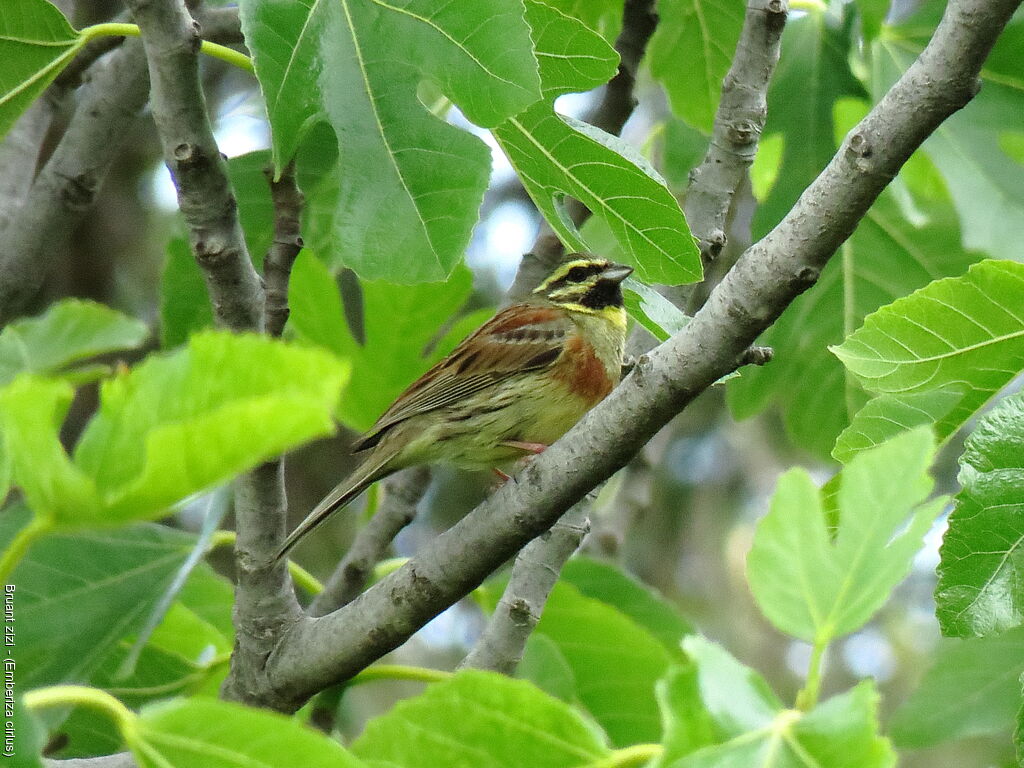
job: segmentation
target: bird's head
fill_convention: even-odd
[[[568,256],[555,269],[533,292],[535,296],[541,297],[567,310],[595,315],[606,315],[624,319],[621,284],[633,271],[632,267],[622,265],[590,254],[576,253]]]

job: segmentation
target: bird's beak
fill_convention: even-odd
[[[634,270],[631,266],[612,263],[600,273],[601,280],[616,283],[620,283],[632,274]]]

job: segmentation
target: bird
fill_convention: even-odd
[[[502,309],[408,387],[353,446],[353,453],[367,454],[358,467],[314,508],[281,545],[274,561],[280,561],[299,540],[375,482],[411,465],[441,463],[472,470],[492,469],[501,477],[508,478],[497,466],[540,452],[568,431],[592,407],[608,395],[621,377],[627,322],[621,285],[634,269],[591,254],[575,253],[566,256],[526,299]]]

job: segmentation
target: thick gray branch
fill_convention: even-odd
[[[1021,0],[952,0],[932,40],[913,65],[848,137],[835,157],[776,229],[744,254],[687,327],[639,361],[625,381],[566,435],[530,464],[514,483],[509,482],[405,565],[336,613],[298,622],[268,661],[265,704],[291,710],[326,685],[345,680],[406,640],[426,622],[472,590],[513,553],[548,528],[592,487],[624,465],[656,431],[717,379],[734,369],[743,354],[794,298],[813,284],[822,268],[908,157],[941,122],[966,104],[976,92],[980,66]]]
[[[509,582],[493,614],[479,640],[461,664],[462,667],[485,669],[512,675],[518,666],[530,635],[540,618],[549,595],[554,586],[565,563],[579,547],[590,528],[586,510],[588,505],[584,501],[577,504],[547,531],[525,546],[520,552],[513,565]]]
[[[430,472],[427,467],[419,466],[407,469],[390,477],[383,482],[383,499],[375,513],[356,536],[351,546],[325,586],[324,591],[310,604],[309,613],[314,616],[324,615],[350,603],[362,592],[374,567],[382,558],[399,532],[413,521],[418,505],[429,485]]]
[[[692,232],[698,238],[705,269],[721,251],[726,241],[726,219],[734,196],[755,157],[759,140],[767,115],[767,90],[779,57],[781,37],[788,10],[786,0],[749,0],[741,34],[730,69],[723,82],[722,95],[716,114],[710,146],[702,164],[692,171],[685,202],[684,211]]]

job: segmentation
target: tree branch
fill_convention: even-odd
[[[90,80],[83,86],[77,108],[54,153],[32,183],[39,143],[45,134],[47,106],[43,99],[33,105],[8,135],[0,151],[0,234],[5,246],[0,252],[0,326],[23,313],[43,285],[51,256],[61,250],[69,237],[90,209],[111,165],[120,156],[122,143],[129,127],[145,104],[149,91],[149,79],[142,43],[132,39],[98,62],[95,58],[105,50],[101,47],[83,61],[92,67]],[[237,39],[240,34],[237,9],[211,9],[202,15],[208,38],[223,42]],[[11,166],[4,158],[21,163]],[[34,142],[35,150],[25,140]],[[4,227],[5,213],[9,221]]]
[[[197,55],[200,42],[199,25],[192,19],[181,0],[129,0],[128,5],[141,30],[150,72],[153,113],[166,161],[177,190],[179,206],[188,229],[191,247],[204,274],[218,323],[234,330],[252,330],[262,328],[263,297],[260,280],[250,260],[237,215],[237,206],[226,172],[226,166],[214,139],[199,78]]]
[[[626,0],[623,11],[623,26],[614,46],[621,58],[617,73],[606,85],[602,99],[598,105],[584,117],[584,121],[612,135],[618,135],[633,112],[637,103],[634,92],[638,68],[659,19],[654,10],[654,0]],[[557,236],[546,223],[542,223],[540,232],[530,253],[525,254],[508,294],[509,300],[515,300],[529,294],[552,270],[564,254],[564,247]],[[567,214],[578,228],[592,213],[574,198],[567,201]]]
[[[312,616],[321,616],[348,604],[362,592],[375,565],[383,558],[395,536],[414,519],[417,507],[429,485],[430,471],[426,466],[416,466],[393,475],[383,482],[383,500],[374,514],[357,535],[323,590],[310,605],[309,612]]]
[[[464,596],[511,555],[558,520],[561,514],[604,478],[623,466],[656,431],[717,379],[734,369],[741,356],[792,300],[815,282],[820,271],[909,156],[940,123],[967,103],[976,92],[981,64],[1021,0],[951,0],[936,33],[915,63],[849,135],[838,153],[778,226],[744,254],[693,319],[682,331],[639,360],[629,377],[565,436],[533,461],[514,483],[508,483],[402,567],[340,610],[318,619],[306,618],[295,625],[268,661],[264,704],[292,710],[325,685],[343,681],[403,642],[434,616]]]
[[[567,512],[548,530],[533,540],[522,549],[514,562],[509,582],[493,614],[480,638],[460,666],[490,670],[510,675],[516,671],[531,633],[539,621],[545,604],[565,563],[579,547],[590,528],[587,512],[588,504],[585,500],[578,503]]]
[[[3,232],[4,247],[0,255],[0,326],[22,313],[41,288],[49,271],[49,257],[61,250],[76,226],[91,207],[110,166],[119,155],[127,129],[145,104],[148,91],[148,77],[141,43],[136,40],[127,43],[97,68],[92,79],[84,89],[74,116],[53,154],[32,185],[24,201]]]
[[[264,333],[279,338],[289,317],[288,286],[293,265],[303,245],[300,227],[300,219],[304,203],[304,198],[296,183],[294,163],[289,163],[284,169],[279,179],[274,181],[272,166],[264,171],[270,186],[272,203],[274,211],[273,240],[264,261],[265,302],[264,317]]]
[[[734,196],[756,155],[759,140],[767,115],[767,90],[779,58],[781,38],[788,10],[786,0],[749,0],[741,33],[730,69],[723,82],[722,95],[716,114],[710,145],[703,162],[692,171],[684,207],[684,211],[692,232],[698,239],[705,271],[726,244],[726,220]]]
[[[246,248],[225,163],[213,135],[200,82],[197,56],[200,42],[198,26],[181,0],[129,0],[128,6],[141,31],[150,73],[153,115],[178,196],[179,206],[188,229],[191,246],[205,279],[218,323],[231,329],[255,331],[263,329],[264,291]],[[237,482],[235,508],[237,535],[235,554],[237,585],[234,615],[237,636],[229,674],[222,691],[227,698],[259,704],[259,693],[266,685],[265,662],[283,632],[302,615],[284,563],[274,563],[274,554],[285,536],[286,506],[282,460],[266,463]]]

